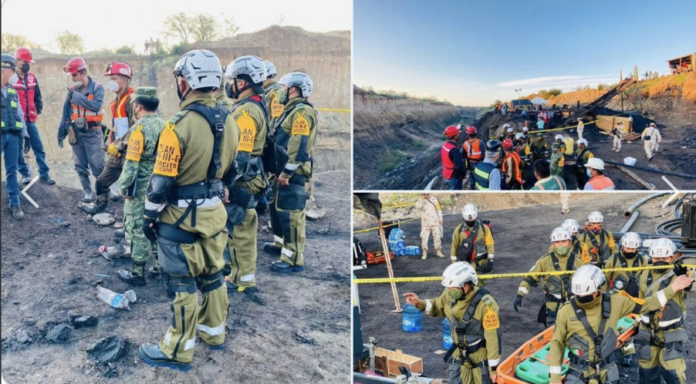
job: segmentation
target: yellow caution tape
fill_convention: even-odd
[[[418,220],[420,220],[420,218],[415,218],[413,219],[403,220],[399,222],[385,225],[383,225],[384,228],[394,226],[401,224],[410,222]],[[378,227],[372,227],[374,228],[362,229],[364,230],[353,231],[354,235],[356,233],[363,233],[372,231],[377,230],[380,228]]]
[[[387,206],[383,206],[382,208],[383,210],[388,209],[393,209],[407,207],[415,206],[415,203],[408,203],[410,204],[406,204]],[[358,210],[354,210],[354,213],[359,213],[364,211]]]
[[[349,113],[352,111],[349,109],[340,109],[322,108],[316,108],[316,110],[321,111],[335,112],[344,113]]]
[[[558,128],[550,129],[529,131],[528,133],[531,135],[539,133],[543,133],[557,131],[562,130],[573,129],[577,128],[577,125],[573,125],[575,126],[570,126]],[[585,126],[590,125],[597,122],[599,120],[597,120],[589,122],[585,123],[584,122]],[[488,138],[490,139],[494,139],[498,137],[499,136],[492,136]]]
[[[416,277],[390,278],[377,278],[353,279],[353,283],[358,284],[398,283],[421,282],[434,282],[443,280],[441,276],[430,276],[426,277]],[[494,274],[478,275],[478,280],[486,280],[508,278],[538,277],[543,276],[559,276],[563,275],[574,274],[574,270],[569,271],[530,272],[520,273]],[[632,272],[646,270],[669,269],[673,268],[673,264],[666,266],[654,266],[640,267],[622,268],[602,269],[602,272]],[[683,265],[687,268],[694,269],[696,265]]]

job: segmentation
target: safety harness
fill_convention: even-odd
[[[277,119],[274,128],[268,130],[268,134],[264,148],[262,158],[263,166],[266,171],[278,176],[282,173],[288,159],[287,149],[278,143],[282,141],[278,138],[282,132],[282,124],[286,118],[296,110],[299,106],[307,105],[314,108],[312,104],[307,101],[300,101],[294,105],[292,109],[287,110]]]
[[[599,236],[600,240],[598,245],[597,239],[596,239],[591,232],[585,232],[586,235],[590,240],[594,248],[597,248],[598,252],[597,257],[598,258],[595,263],[603,262],[605,261],[603,257],[605,246],[605,238],[609,236],[604,229],[601,229]]]
[[[634,272],[626,271],[626,275],[628,276],[628,281],[622,276],[617,276],[614,280],[613,285],[615,289],[624,290],[632,296],[637,297],[639,292],[638,291],[638,271]],[[623,255],[620,250],[615,256],[621,267],[625,269],[628,268],[628,261]],[[641,267],[644,263],[644,259],[642,255],[636,254],[635,258],[639,259],[638,260],[637,265],[634,263],[633,267]]]

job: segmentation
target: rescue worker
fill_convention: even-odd
[[[537,180],[531,190],[566,190],[566,185],[563,179],[557,176],[551,174],[550,165],[549,161],[542,159],[534,161],[534,175]]]
[[[515,136],[514,131],[510,124],[506,123],[503,127],[504,131],[502,135],[499,137],[499,141],[503,142],[504,140],[509,139],[513,141],[515,140]]]
[[[658,147],[662,140],[661,135],[654,122],[651,122],[647,128],[642,131],[641,138],[644,142],[644,148],[649,161],[651,161],[657,151]]]
[[[462,156],[457,144],[459,139],[459,135],[460,129],[456,126],[450,126],[445,129],[444,134],[446,137],[446,141],[442,146],[440,151],[443,171],[443,177],[449,188],[449,190],[461,190],[463,185],[463,180],[466,175],[466,161]]]
[[[69,60],[63,70],[71,76],[73,85],[68,92],[63,108],[63,112],[58,131],[58,146],[62,149],[64,140],[67,136],[73,152],[74,165],[84,193],[83,202],[90,202],[94,198],[89,177],[88,168],[96,179],[100,175],[104,167],[104,156],[102,131],[104,87],[87,75],[86,63],[80,56]]]
[[[124,217],[125,239],[129,246],[130,254],[134,264],[132,271],[122,270],[117,271],[118,278],[137,287],[146,285],[144,271],[150,252],[155,256],[154,265],[149,271],[150,276],[155,277],[161,276],[161,268],[157,258],[157,243],[146,238],[143,232],[143,218],[148,181],[153,172],[156,157],[157,141],[166,122],[157,116],[157,111],[160,101],[155,87],[142,87],[136,89],[131,93],[132,111],[136,123],[131,126],[127,135],[129,138],[127,146],[128,150],[124,156],[123,170],[118,180],[118,184],[121,196],[125,198],[124,211]]]
[[[264,99],[268,110],[270,114],[271,123],[270,127],[274,127],[276,120],[283,114],[284,106],[279,100],[278,96],[281,89],[282,85],[276,82],[275,79],[277,72],[275,65],[267,59],[264,63],[266,68],[266,80],[263,85],[264,89]]]
[[[262,60],[255,56],[243,56],[236,59],[226,67],[225,78],[225,92],[229,98],[235,101],[231,111],[231,117],[239,126],[241,134],[236,160],[239,171],[242,175],[235,183],[230,192],[230,202],[225,205],[227,212],[228,245],[230,252],[230,273],[226,278],[227,292],[243,292],[250,293],[256,291],[257,236],[258,222],[256,203],[267,187],[266,178],[261,159],[268,132],[269,114],[263,101],[263,83],[266,79],[266,69]]]
[[[123,161],[128,141],[129,127],[133,126],[136,120],[131,101],[131,96],[133,89],[130,85],[132,74],[131,68],[126,62],[114,62],[107,65],[104,76],[109,76],[108,89],[115,94],[115,99],[109,104],[112,118],[112,127],[104,141],[108,143],[107,152],[107,158],[102,172],[97,178],[95,184],[96,200],[94,205],[83,205],[82,209],[85,213],[94,214],[104,212],[108,204],[110,192],[110,186],[118,180],[123,168]]]
[[[232,109],[234,102],[227,96],[225,87],[226,87],[227,82],[224,75],[219,88],[212,92],[214,97],[215,97],[217,105],[222,107],[228,111]],[[226,71],[226,67],[221,68],[223,75]]]
[[[311,154],[317,137],[317,114],[312,104],[308,100],[313,90],[313,82],[306,73],[294,72],[285,75],[280,79],[281,89],[278,94],[278,101],[285,106],[283,113],[277,120],[274,127],[275,145],[284,149],[287,153],[287,161],[283,169],[267,170],[278,177],[274,187],[275,200],[271,206],[270,212],[274,243],[264,243],[264,250],[273,255],[279,255],[280,259],[272,264],[271,271],[285,274],[304,271],[305,225],[305,205],[307,198],[305,184],[311,179],[313,163]]]
[[[486,143],[485,161],[478,163],[474,171],[474,176],[476,184],[476,188],[479,190],[502,190],[502,182],[503,182],[500,170],[495,166],[500,157],[501,143],[497,140],[491,140]]]
[[[18,77],[16,83],[11,84],[17,93],[22,110],[24,115],[26,128],[30,138],[24,142],[23,150],[24,154],[28,153],[30,149],[34,151],[35,156],[40,178],[39,183],[50,185],[55,185],[55,180],[50,177],[49,173],[50,169],[46,162],[46,155],[39,131],[36,125],[36,121],[41,113],[43,108],[43,101],[41,92],[36,75],[30,72],[31,63],[34,63],[31,52],[28,48],[20,47],[15,50],[16,70]],[[30,168],[26,163],[23,155],[21,153],[18,157],[19,172],[22,176],[22,183],[26,185],[31,182]]]
[[[590,178],[584,186],[584,190],[615,190],[615,186],[612,180],[603,175],[604,169],[604,163],[601,159],[593,157],[588,160],[586,164],[586,175]]]
[[[581,140],[583,140],[584,124],[582,117],[577,119],[578,123],[577,128],[578,137],[578,141]]]
[[[560,309],[550,345],[549,361],[550,384],[558,384],[562,382],[562,365],[565,349],[569,349],[570,368],[565,378],[565,384],[618,384],[620,380],[619,371],[616,365],[615,349],[618,342],[618,335],[617,325],[622,318],[636,311],[637,304],[634,300],[615,294],[602,293],[601,289],[606,282],[605,277],[599,268],[593,265],[586,265],[579,268],[573,276],[571,286],[574,297],[569,304]],[[662,303],[654,296],[643,304],[643,308],[659,309]],[[660,383],[658,379],[648,383]],[[682,287],[677,284],[675,290]]]
[[[507,190],[519,190],[523,189],[522,164],[520,157],[514,149],[514,144],[510,139],[506,139],[502,145],[505,155],[502,167],[502,172],[504,175],[504,182]]]
[[[211,92],[221,85],[222,70],[219,60],[212,52],[205,50],[192,50],[183,55],[176,64],[173,72],[180,102],[180,111],[167,122],[158,139],[157,159],[148,185],[143,224],[143,232],[148,239],[157,241],[159,262],[168,275],[166,284],[171,303],[172,317],[171,324],[159,344],[142,344],[138,356],[148,364],[186,371],[191,369],[197,329],[202,340],[213,349],[224,349],[225,329],[229,304],[223,281],[224,256],[227,246],[226,214],[223,204],[230,196],[229,189],[235,176],[234,164],[239,138],[239,127],[217,104]],[[200,307],[197,289],[201,291],[203,298]]]
[[[611,132],[613,136],[613,146],[612,150],[618,153],[621,149],[621,142],[626,132],[624,128],[623,123],[622,121],[619,121],[616,126]]]
[[[588,216],[588,224],[585,225],[583,233],[580,237],[580,241],[588,246],[590,253],[591,263],[601,268],[608,258],[618,252],[612,233],[603,228],[603,221],[604,217],[602,213],[598,211],[593,211]]]
[[[528,142],[529,140],[529,134],[528,121],[525,121],[525,125],[522,129],[522,134],[526,141]]]
[[[523,189],[531,189],[535,181],[534,175],[532,167],[532,151],[531,147],[528,142],[528,137],[522,133],[518,133],[516,137],[518,144],[517,148],[517,152],[520,157],[522,161],[521,165],[522,171],[523,185]]]
[[[468,178],[468,187],[471,191],[475,189],[475,170],[477,166],[484,158],[485,143],[481,140],[476,138],[477,134],[477,129],[473,126],[468,126],[466,129],[467,139],[462,146],[463,152],[466,156],[466,163],[469,171]]]
[[[546,150],[548,150],[548,146],[542,133],[537,133],[536,138],[532,140],[531,145],[532,152],[534,161],[547,158]]]
[[[421,230],[420,235],[422,242],[422,260],[427,260],[428,244],[430,235],[432,232],[433,241],[437,257],[445,258],[441,251],[441,229],[443,222],[441,207],[436,197],[426,193],[421,193],[418,200],[416,201],[415,210],[420,213],[421,219]]]
[[[589,253],[589,249],[587,245],[579,241],[580,231],[580,226],[577,220],[571,219],[565,219],[561,225],[561,227],[567,230],[571,235],[572,242],[571,247],[571,251],[577,255],[581,257],[582,261],[586,264],[592,262]],[[554,244],[550,244],[548,251],[549,253],[553,252],[554,248]]]
[[[561,153],[565,154],[567,151],[566,143],[564,141],[564,136],[560,134],[559,134],[555,136],[555,142],[558,143],[559,147]]]
[[[488,223],[478,219],[478,209],[472,204],[466,204],[463,208],[461,212],[464,222],[458,225],[455,229],[452,237],[451,258],[451,262],[464,261],[471,263],[478,272],[485,273],[492,271],[494,261],[495,243]]]
[[[649,263],[647,257],[637,251],[642,243],[641,237],[636,232],[627,232],[622,236],[620,241],[621,247],[619,251],[608,259],[604,266],[605,269],[630,268],[646,266]],[[616,271],[614,272],[605,272],[605,276],[612,294],[623,291],[632,297],[639,298],[639,287],[640,271]],[[624,365],[631,366],[634,362],[633,357],[636,353],[633,340],[622,347],[621,350],[625,358]],[[639,308],[634,313],[638,313]],[[637,366],[637,359],[635,363]]]
[[[565,147],[561,147],[558,143],[552,143],[552,153],[550,161],[550,169],[551,175],[556,176],[563,179],[565,174],[564,170],[565,162],[565,157],[563,151]]]
[[[1,120],[2,124],[1,131],[2,138],[1,138],[3,158],[5,169],[6,186],[9,199],[10,207],[13,217],[17,220],[23,220],[24,214],[20,206],[19,192],[19,187],[17,179],[18,159],[21,155],[22,141],[29,137],[23,113],[16,90],[11,86],[18,81],[18,76],[16,73],[16,60],[12,55],[6,54],[2,54],[1,59],[1,75],[2,97]]]
[[[449,383],[458,384],[489,384],[497,381],[496,371],[500,358],[502,341],[500,331],[499,308],[497,303],[486,289],[478,287],[478,278],[475,270],[469,263],[457,262],[447,267],[443,273],[442,284],[446,289],[438,298],[422,300],[414,293],[405,293],[407,303],[415,306],[421,311],[433,317],[446,317],[451,323],[453,344],[444,357],[449,366]]]
[[[590,175],[589,177],[587,174],[586,166],[589,160],[594,157],[593,153],[587,148],[588,143],[586,139],[581,139],[577,141],[578,147],[576,154],[577,163],[576,175],[576,179],[578,184],[578,188],[582,190],[589,179]]]
[[[660,377],[668,384],[687,384],[685,358],[687,352],[685,343],[689,340],[684,324],[686,313],[686,293],[694,291],[693,279],[689,278],[684,267],[675,264],[674,269],[660,269],[645,271],[640,275],[640,298],[647,300],[641,309],[641,317],[638,332],[634,339],[639,361],[639,384],[660,383]],[[679,255],[673,242],[665,238],[655,239],[650,245],[649,253],[653,266],[672,266]]]
[[[513,303],[514,311],[519,311],[523,297],[527,295],[532,287],[536,287],[541,280],[546,302],[539,313],[538,321],[548,327],[555,325],[559,308],[571,299],[573,294],[570,288],[570,275],[552,276],[554,275],[540,276],[529,275],[522,280]],[[554,248],[553,250],[540,258],[530,270],[530,272],[547,272],[576,270],[585,264],[580,256],[573,251],[571,234],[564,227],[557,227],[551,234],[550,238]]]

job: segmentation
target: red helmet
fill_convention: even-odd
[[[105,71],[105,76],[118,75],[124,76],[130,79],[132,75],[131,67],[127,64],[123,62],[114,62],[107,65]]]
[[[460,131],[458,127],[456,126],[449,126],[445,129],[444,134],[447,137],[453,137],[457,135]]]
[[[477,130],[476,127],[472,126],[468,126],[466,129],[466,133],[471,135],[475,135],[477,134]]]
[[[29,63],[34,63],[34,60],[33,60],[31,51],[27,48],[21,47],[16,49],[15,54],[15,59],[19,60],[23,60]]]
[[[503,148],[506,149],[512,149],[513,147],[513,141],[509,139],[505,139],[502,144]]]
[[[66,66],[63,67],[64,72],[68,73],[72,75],[78,72],[78,71],[86,69],[86,64],[85,60],[80,57],[76,57],[69,60]]]

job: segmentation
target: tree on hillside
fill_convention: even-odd
[[[26,37],[22,35],[7,33],[1,33],[1,44],[3,52],[15,52],[13,51],[20,47],[26,47],[32,49],[42,48],[41,46],[32,42]]]
[[[234,36],[239,29],[232,19],[227,19],[223,18],[217,19],[213,14],[199,14],[190,17],[183,13],[179,13],[168,16],[165,21],[167,28],[164,32],[166,37],[178,39],[178,44],[189,43],[191,40],[196,41],[214,41]]]
[[[134,54],[135,52],[133,47],[125,45],[120,47],[115,50],[115,53],[120,54]]]
[[[56,34],[55,41],[61,53],[68,55],[83,54],[85,50],[84,44],[82,38],[78,34],[74,34],[66,30]]]
[[[181,13],[170,15],[166,18],[164,24],[168,27],[164,32],[165,36],[169,38],[178,38],[180,42],[189,42],[190,33],[189,19],[185,13],[181,12]]]

